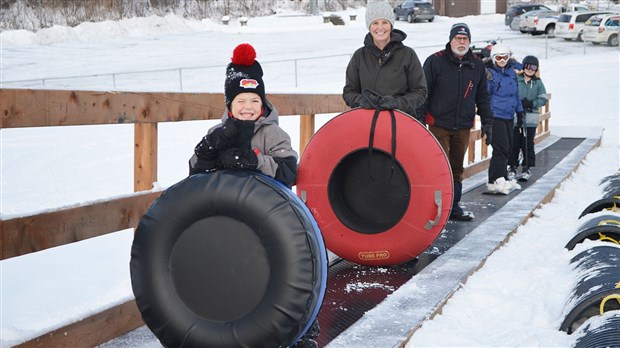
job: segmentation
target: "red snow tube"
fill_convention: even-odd
[[[447,222],[453,198],[453,181],[449,163],[443,150],[432,134],[413,117],[398,111],[391,112],[360,109],[353,109],[337,116],[324,125],[313,137],[305,149],[299,165],[297,185],[297,193],[310,209],[323,234],[327,248],[344,259],[360,264],[377,266],[398,264],[415,258],[433,243]]]

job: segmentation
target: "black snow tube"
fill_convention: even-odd
[[[583,242],[587,239],[605,241],[617,244],[620,244],[620,214],[612,214],[594,213],[592,216],[588,215],[584,216],[584,219],[589,218],[577,230],[577,232],[565,246],[566,249],[571,250],[579,243]]]
[[[344,259],[360,264],[372,266],[393,265],[412,260],[429,247],[441,232],[448,219],[453,199],[453,181],[449,162],[441,146],[432,134],[414,118],[397,110],[392,112],[361,109],[353,109],[336,116],[319,129],[308,144],[300,161],[296,192],[308,206],[319,224],[328,249]]]
[[[603,198],[610,198],[616,196],[620,196],[620,171],[606,177],[601,180],[601,185],[603,188],[604,193],[603,194]]]
[[[233,171],[225,170],[191,176],[169,188],[153,203],[138,225],[132,247],[130,267],[133,291],[144,322],[165,347],[285,347],[294,343],[309,329],[318,314],[325,292],[327,273],[327,254],[318,226],[306,207],[292,191],[273,179],[258,173],[243,170]]]
[[[591,318],[585,323],[579,329],[575,334],[577,338],[575,343],[574,348],[614,347],[620,346],[620,311],[614,312],[606,312],[600,316]]]
[[[579,328],[589,318],[602,314],[607,311],[620,310],[620,262],[620,246],[612,245],[598,245],[580,253],[571,259],[571,265],[576,275],[576,281],[572,292],[565,305],[565,317],[559,329],[570,334]]]
[[[617,196],[613,196],[600,199],[594,202],[584,209],[582,213],[580,214],[579,218],[591,213],[605,210],[615,212],[620,212],[620,196],[615,195]]]

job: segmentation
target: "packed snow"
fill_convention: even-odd
[[[457,18],[437,17],[433,23],[409,23],[398,21],[395,26],[409,34],[405,43],[415,49],[421,61],[446,45],[450,25],[462,21],[470,24],[474,46],[494,38],[508,44],[517,60],[531,54],[540,58],[543,81],[551,94],[551,133],[558,136],[588,137],[594,128],[604,128],[601,146],[589,153],[577,171],[559,187],[552,201],[536,210],[532,218],[472,276],[442,309],[442,313],[426,323],[410,338],[409,347],[438,346],[570,346],[575,338],[558,330],[573,277],[568,264],[571,257],[588,246],[589,242],[569,252],[563,248],[581,222],[577,218],[584,207],[601,197],[600,179],[620,169],[619,123],[620,119],[620,56],[618,48],[520,34],[504,26],[503,14]],[[363,8],[339,12],[347,24],[341,27],[323,23],[322,17],[291,13],[251,19],[245,27],[233,22],[227,26],[207,20],[190,21],[170,15],[163,17],[134,18],[117,22],[85,23],[74,28],[54,27],[37,32],[9,31],[1,33],[1,88],[47,88],[113,90],[112,73],[152,71],[148,73],[117,76],[116,90],[179,90],[179,68],[208,67],[197,81],[183,81],[184,92],[222,92],[225,67],[237,43],[248,42],[255,46],[264,71],[267,93],[341,93],[348,56],[361,45],[365,32]],[[133,129],[131,125],[52,127],[1,130],[1,217],[5,219],[131,193],[133,189]],[[127,230],[76,243],[1,261],[1,347],[12,346],[133,298],[128,270],[132,232]],[[187,161],[194,146],[214,121],[193,121],[159,125],[159,187],[167,187],[187,176]],[[298,150],[298,117],[281,117],[281,122]],[[362,291],[382,284],[348,284],[349,291]],[[333,115],[318,116],[318,127]],[[358,21],[349,20],[350,13],[357,14]]]

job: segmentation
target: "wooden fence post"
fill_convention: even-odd
[[[314,133],[315,125],[315,114],[309,114],[307,115],[300,115],[300,142],[299,147],[300,151],[299,156],[300,158],[307,145],[312,137]]]
[[[134,126],[134,190],[135,192],[153,189],[153,183],[157,181],[157,149],[158,145],[157,138],[157,123],[136,123]]]

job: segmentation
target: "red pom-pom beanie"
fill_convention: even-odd
[[[259,95],[264,105],[266,103],[264,83],[262,78],[263,72],[260,64],[255,60],[256,56],[256,52],[250,44],[245,43],[239,45],[234,49],[232,58],[226,69],[225,90],[226,105],[230,111],[230,104],[237,95],[241,93],[255,93]]]

